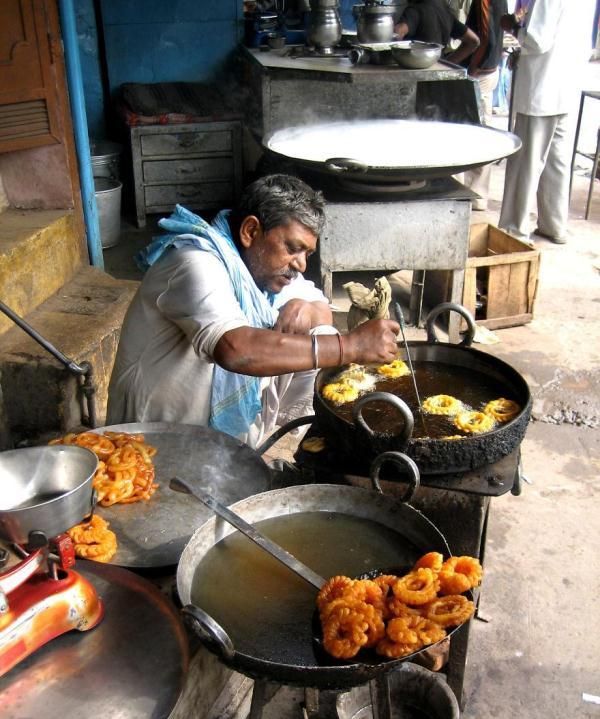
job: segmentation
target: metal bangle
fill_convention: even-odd
[[[344,357],[343,342],[341,333],[338,333],[337,335],[339,346],[339,366],[343,366],[344,364]]]
[[[313,334],[311,335],[312,355],[313,365],[313,369],[318,369],[319,356],[318,349],[318,344],[317,335]]]

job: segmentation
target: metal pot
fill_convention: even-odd
[[[340,41],[342,33],[342,29],[338,6],[338,0],[310,0],[311,11],[308,28],[307,37],[307,44],[324,53],[331,52]]]
[[[224,627],[202,609],[193,605],[193,584],[197,568],[212,547],[236,530],[218,518],[212,518],[197,530],[182,553],[177,572],[177,587],[185,620],[208,648],[230,667],[247,675],[281,683],[322,688],[343,688],[356,686],[384,674],[398,666],[404,659],[385,661],[377,657],[362,661],[338,662],[330,657],[321,657],[315,649],[310,610],[305,622],[306,632],[293,633],[270,623],[268,631],[261,633],[261,650],[239,651]],[[317,484],[297,486],[262,493],[236,503],[231,508],[251,524],[270,518],[308,512],[328,511],[369,520],[380,525],[382,532],[393,531],[398,538],[394,548],[398,555],[398,564],[408,567],[424,552],[438,551],[447,556],[449,549],[443,535],[426,517],[409,505],[374,491],[355,487]],[[335,546],[335,566],[339,574],[353,574],[350,563],[358,561],[344,546]],[[314,571],[329,576],[322,566],[311,566]],[[418,474],[413,474],[412,494],[417,485]],[[382,460],[379,461],[373,475],[378,474]],[[402,462],[397,454],[392,460]],[[226,590],[221,601],[227,601]]]
[[[524,437],[530,417],[532,401],[528,385],[523,377],[512,367],[498,358],[470,347],[476,329],[471,314],[459,306],[446,303],[432,310],[426,321],[428,341],[412,341],[408,343],[412,364],[420,362],[434,363],[442,374],[445,367],[459,366],[488,377],[490,381],[505,388],[507,396],[516,398],[522,409],[514,419],[499,426],[492,431],[455,440],[412,437],[414,418],[403,399],[386,392],[376,392],[363,395],[353,405],[351,422],[339,416],[334,408],[321,397],[321,390],[341,369],[320,370],[315,382],[314,408],[317,422],[321,431],[345,455],[356,459],[357,465],[367,463],[385,451],[401,451],[414,460],[422,474],[443,474],[469,471],[497,461],[517,448]],[[365,407],[373,401],[383,401],[393,406],[403,419],[401,431],[397,434],[374,432],[363,418]],[[437,315],[449,309],[459,311],[469,323],[469,333],[460,345],[438,342],[433,325]],[[399,357],[406,359],[404,350],[399,347]]]
[[[510,133],[485,126],[442,122],[394,119],[390,120],[378,119],[359,122],[337,122],[300,126],[278,130],[262,141],[266,149],[286,160],[293,160],[299,165],[314,172],[351,179],[354,183],[375,184],[395,184],[400,182],[445,177],[489,163],[512,154],[520,148],[521,142],[518,137]]]
[[[357,30],[357,38],[359,43],[368,43],[389,42],[393,39],[394,31],[394,16],[396,7],[386,4],[381,0],[367,0],[364,4],[353,6],[352,11],[356,20]]]
[[[0,538],[20,544],[29,544],[31,533],[43,533],[47,539],[55,537],[78,523],[94,509],[95,495],[92,485],[93,477],[98,465],[98,459],[92,451],[76,446],[54,445],[11,450],[0,453]]]
[[[411,41],[407,43],[400,42],[391,44],[390,51],[393,58],[401,67],[411,69],[426,69],[430,67],[440,59],[443,48],[440,44],[417,41]]]

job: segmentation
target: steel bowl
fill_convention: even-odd
[[[78,446],[52,445],[5,451],[0,454],[0,538],[20,544],[29,544],[31,532],[41,532],[48,538],[55,537],[81,521],[92,511],[95,502],[92,481],[99,461],[92,451]]]
[[[410,69],[426,69],[430,67],[440,59],[443,48],[440,44],[417,41],[411,41],[406,43],[394,43],[390,45],[392,56],[396,63],[402,67]]]
[[[267,35],[267,45],[272,49],[280,49],[284,47],[286,43],[285,35],[282,35],[276,32],[272,32]]]

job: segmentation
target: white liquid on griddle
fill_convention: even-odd
[[[297,127],[276,131],[267,144],[269,149],[288,157],[315,162],[323,162],[336,157],[351,158],[372,167],[411,168],[416,167],[453,167],[494,161],[510,154],[516,150],[514,135],[483,126],[442,122],[410,120],[376,120],[353,123],[346,122]]]

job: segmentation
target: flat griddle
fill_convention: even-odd
[[[193,486],[208,492],[223,504],[228,505],[270,488],[270,470],[259,455],[247,445],[225,434],[212,429],[198,426],[156,422],[158,423],[130,423],[97,428],[95,432],[111,431],[143,434],[147,443],[156,447],[158,451],[153,459],[159,487],[150,500],[129,504],[117,504],[106,508],[98,506],[96,512],[110,523],[110,527],[117,535],[118,549],[110,564],[135,568],[162,568],[177,565],[181,553],[194,531],[214,514],[192,498],[169,489],[168,482],[174,475],[184,479]]]

